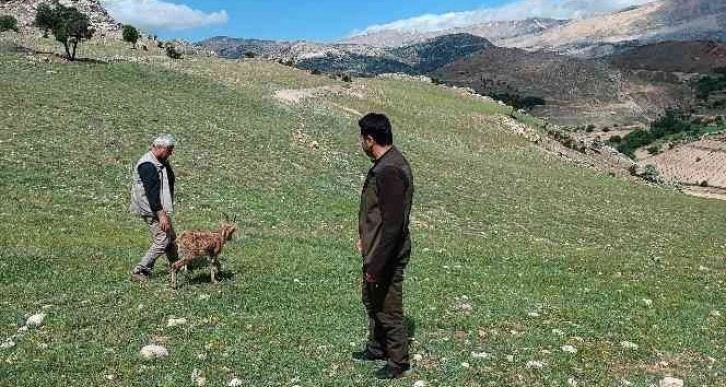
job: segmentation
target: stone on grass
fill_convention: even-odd
[[[577,349],[574,346],[570,345],[565,345],[561,347],[561,350],[564,352],[573,354],[577,353]]]
[[[187,322],[186,318],[174,318],[172,317],[168,319],[167,323],[167,327],[173,327],[186,324]]]
[[[141,356],[146,359],[150,359],[161,358],[167,357],[169,354],[167,349],[162,346],[156,345],[147,345],[142,348],[140,352]]]
[[[627,349],[633,350],[637,350],[639,347],[638,345],[629,341],[621,341],[620,344],[622,348]]]
[[[682,387],[685,385],[684,384],[683,380],[676,378],[670,377],[666,377],[659,382],[659,387]]]
[[[191,377],[192,383],[198,387],[202,387],[206,385],[206,378],[203,377],[201,371],[195,368],[192,372]]]
[[[39,313],[29,317],[26,322],[26,326],[30,327],[31,328],[36,327],[40,327],[43,323],[46,316],[44,313]]]
[[[474,358],[479,359],[485,359],[489,357],[491,355],[485,352],[471,352],[471,356]]]
[[[576,387],[578,385],[576,379],[572,377],[569,377],[567,381],[568,386],[572,387]]]
[[[233,378],[227,385],[229,387],[238,387],[243,385],[243,381],[241,379],[237,378]]]
[[[423,360],[423,356],[422,355],[417,353],[413,355],[413,360],[417,362],[419,362]]]
[[[8,349],[12,348],[16,345],[14,341],[10,340],[7,340],[0,344],[0,349]]]
[[[417,380],[413,385],[413,387],[426,387],[427,385],[427,383],[426,382],[422,380]]]
[[[539,369],[543,368],[545,364],[543,362],[537,361],[529,361],[526,363],[526,367],[528,368],[532,368]]]

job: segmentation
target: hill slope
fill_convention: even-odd
[[[426,83],[367,78],[348,85],[265,61],[231,61],[197,56],[175,61],[157,55],[140,64],[129,61],[67,64],[0,43],[0,106],[0,257],[0,339],[5,343],[0,351],[0,385],[187,385],[194,370],[201,371],[209,385],[227,385],[234,376],[254,385],[370,386],[375,366],[350,362],[349,353],[365,341],[365,318],[359,299],[360,258],[353,251],[361,179],[371,164],[360,152],[355,112],[382,111],[392,117],[396,143],[412,163],[417,184],[412,224],[414,255],[406,277],[407,320],[414,336],[415,378],[436,385],[560,385],[573,378],[581,385],[606,386],[627,381],[640,385],[656,384],[664,375],[679,375],[689,384],[715,385],[722,381],[724,280],[722,203],[704,200],[568,164],[509,131],[501,123],[509,109]],[[146,248],[147,236],[142,223],[126,214],[130,168],[156,133],[171,132],[180,140],[173,158],[179,184],[176,229],[216,228],[223,211],[240,215],[240,238],[225,247],[224,280],[219,286],[208,285],[206,272],[192,273],[177,292],[170,291],[163,258],[152,281],[142,287],[128,281],[128,272]],[[166,346],[169,358],[145,363],[137,352],[149,342]],[[308,98],[289,105],[275,100],[274,92],[304,89]],[[29,313],[46,312],[44,327],[19,331]],[[119,46],[103,48],[129,58],[134,51]],[[167,327],[170,317],[187,319],[185,326]],[[577,355],[560,350],[565,344],[576,348]],[[410,378],[392,385],[411,385]]]

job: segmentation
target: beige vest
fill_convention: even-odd
[[[148,152],[142,156],[136,164],[133,170],[133,181],[131,191],[131,203],[129,207],[129,211],[140,216],[149,216],[153,215],[149,203],[144,187],[138,172],[139,165],[148,162],[152,163],[156,168],[161,182],[161,187],[160,191],[162,207],[169,214],[173,213],[173,202],[169,183],[167,170],[164,165],[156,159],[152,152]]]

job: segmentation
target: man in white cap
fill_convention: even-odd
[[[168,135],[162,135],[153,140],[150,151],[143,155],[136,164],[133,171],[133,183],[131,191],[131,202],[129,210],[140,217],[148,225],[152,241],[150,247],[132,272],[131,279],[138,282],[147,280],[152,272],[154,264],[157,258],[165,254],[171,263],[178,259],[176,236],[171,219],[173,207],[175,175],[168,161],[174,150],[175,142],[174,138]]]

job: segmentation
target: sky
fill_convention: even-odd
[[[333,42],[352,35],[388,29],[409,32],[415,31],[426,32],[499,20],[516,20],[531,17],[550,17],[562,19],[585,17],[596,13],[613,11],[633,5],[642,4],[653,0],[448,0],[370,0],[352,1],[330,0],[161,0],[100,0],[113,18],[122,23],[131,24],[147,32],[156,34],[165,39],[178,38],[193,42],[216,36],[278,40],[306,40],[320,42]]]

